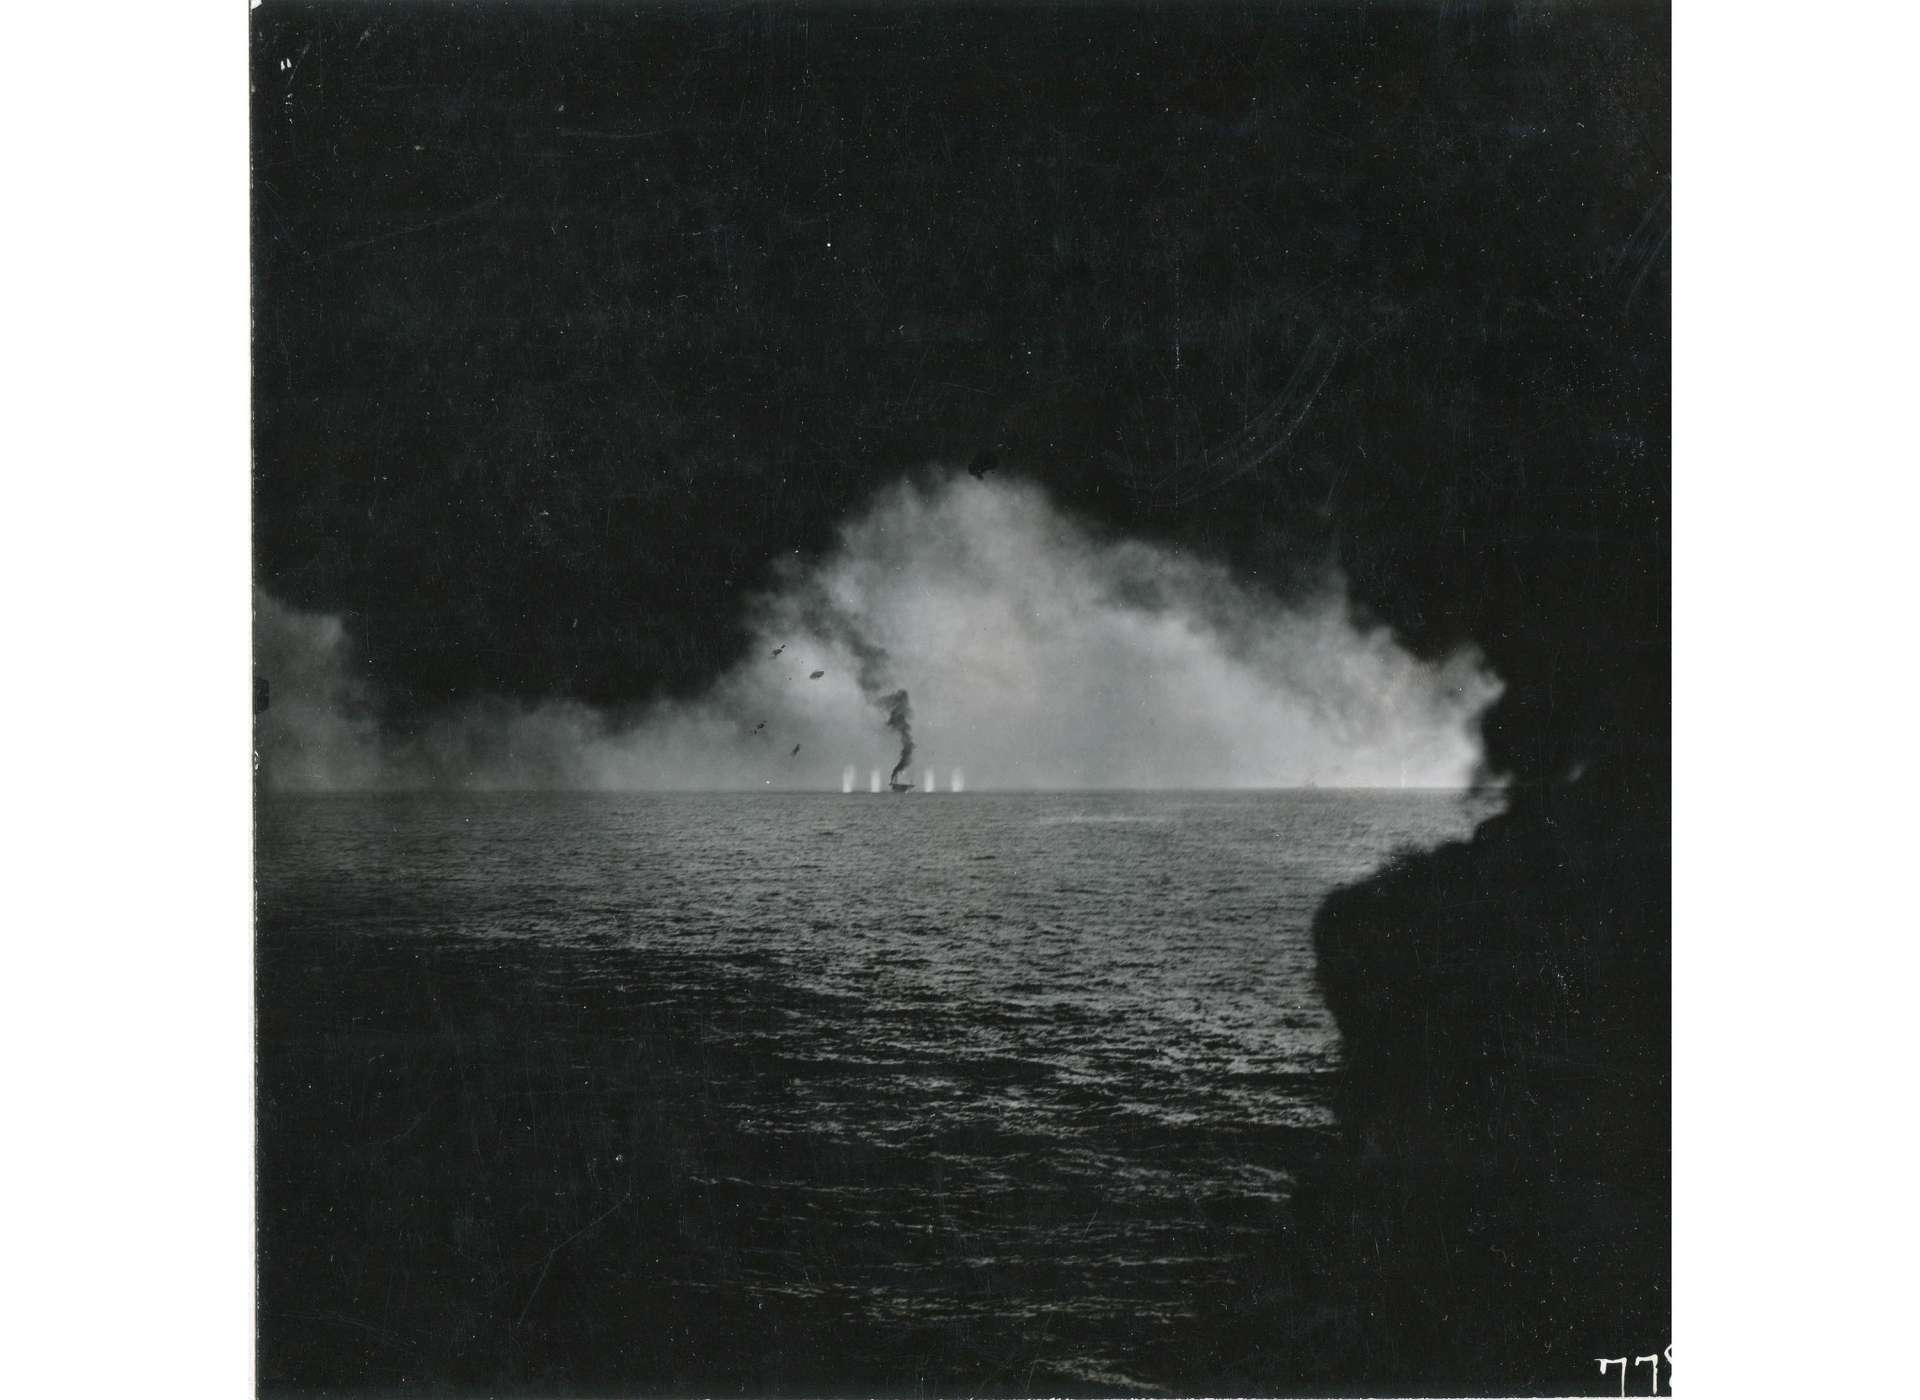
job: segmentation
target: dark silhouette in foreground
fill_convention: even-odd
[[[1349,1146],[1342,1176],[1313,1199],[1307,1228],[1325,1243],[1333,1297],[1350,1296],[1366,1324],[1367,1369],[1379,1383],[1414,1388],[1469,1365],[1493,1388],[1577,1394],[1591,1384],[1595,1357],[1656,1352],[1669,1344],[1670,988],[1667,834],[1605,789],[1572,782],[1531,791],[1468,841],[1411,859],[1328,900],[1316,925],[1320,981],[1346,1041],[1340,1110]]]

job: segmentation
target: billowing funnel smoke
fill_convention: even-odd
[[[880,702],[888,711],[886,726],[900,734],[902,746],[899,757],[889,776],[889,782],[896,780],[912,759],[915,747],[911,730],[911,710],[908,693],[904,688],[882,698]]]
[[[859,765],[847,787],[867,789],[866,770],[891,746],[896,780],[906,788],[920,728],[930,724],[1005,788],[1285,787],[1314,778],[1326,785],[1460,785],[1479,761],[1478,718],[1501,689],[1469,651],[1424,663],[1351,613],[1337,574],[1296,603],[1235,580],[1219,562],[1084,529],[1031,485],[963,480],[893,486],[844,527],[837,546],[819,558],[794,557],[749,604],[747,654],[700,697],[606,710],[576,702],[476,695],[388,733],[380,717],[392,704],[373,683],[373,663],[337,615],[299,612],[262,593],[256,599],[256,670],[272,679],[271,707],[254,720],[263,789],[763,789],[772,783],[832,788],[832,754]],[[904,691],[915,691],[910,740]],[[804,680],[806,664],[826,672],[818,683]]]

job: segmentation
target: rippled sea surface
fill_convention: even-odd
[[[1286,794],[450,796],[265,798],[258,813],[261,1384],[270,1389],[947,1394],[1195,1389],[1205,1373],[1167,1374],[1184,1326],[1258,1268],[1298,1172],[1326,1148],[1338,1037],[1315,989],[1309,923],[1321,898],[1402,848],[1464,835],[1484,812],[1450,793],[1292,792]]]

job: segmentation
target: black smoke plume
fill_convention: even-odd
[[[912,760],[915,749],[911,728],[911,710],[908,692],[903,688],[885,696],[881,702],[888,710],[886,726],[900,734],[902,747],[899,758],[889,776],[891,783]]]
[[[792,595],[797,596],[796,614],[803,624],[823,638],[845,647],[855,660],[855,679],[863,695],[886,713],[885,727],[899,733],[902,745],[899,758],[889,775],[891,783],[912,760],[915,749],[911,728],[911,706],[906,688],[890,689],[889,673],[892,658],[884,647],[872,641],[818,575],[803,575],[790,567],[779,571]]]

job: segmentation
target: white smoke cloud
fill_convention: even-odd
[[[900,746],[877,699],[901,687],[911,693],[917,763],[966,768],[969,788],[1463,785],[1480,759],[1474,721],[1500,687],[1471,652],[1434,666],[1409,656],[1383,630],[1357,624],[1335,579],[1309,601],[1286,603],[1231,578],[1222,566],[1138,541],[1101,538],[1052,506],[1037,486],[953,476],[931,487],[897,484],[844,528],[828,558],[786,568],[773,592],[750,602],[754,648],[695,703],[663,703],[623,717],[574,703],[474,702],[401,739],[379,733],[342,623],[259,598],[255,648],[273,693],[257,733],[263,780],[273,788],[454,787],[642,789],[840,788],[844,765],[891,770]]]

